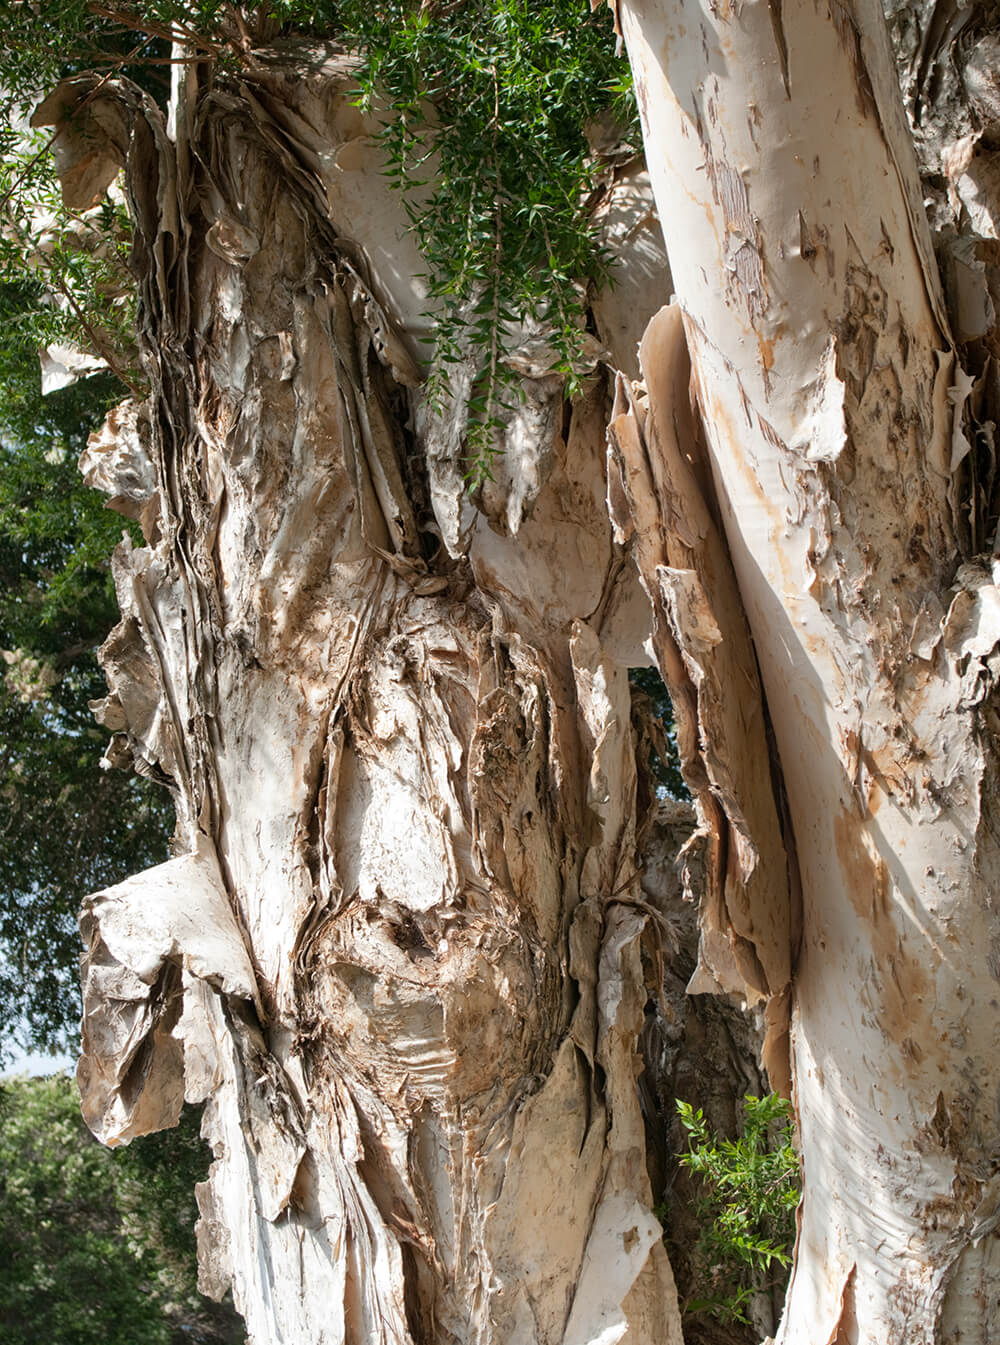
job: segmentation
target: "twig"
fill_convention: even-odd
[[[106,18],[129,30],[145,33],[150,37],[160,37],[167,41],[176,42],[182,37],[187,39],[191,43],[215,54],[223,50],[227,44],[213,41],[184,24],[176,23],[170,27],[139,18],[126,12],[94,3],[90,3],[87,8],[96,16]]]

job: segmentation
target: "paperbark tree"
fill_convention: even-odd
[[[649,638],[674,700],[682,758],[702,824],[701,950],[693,989],[737,990],[763,1005],[771,1081],[795,1089],[806,1197],[782,1341],[987,1341],[998,1290],[995,983],[993,670],[997,604],[990,559],[963,512],[968,381],[956,359],[881,16],[857,5],[633,3],[621,6],[674,281],[643,218],[641,179],[625,176],[610,200],[627,286],[593,310],[604,366],[620,370],[613,408],[599,369],[570,406],[535,345],[517,352],[525,399],[508,417],[498,478],[472,506],[460,479],[470,378],[458,371],[448,407],[434,409],[420,390],[421,266],[347,91],[350,64],[338,56],[257,59],[237,77],[181,66],[169,126],[135,89],[65,85],[46,106],[73,189],[91,191],[123,164],[134,217],[147,402],[121,409],[86,454],[86,469],[143,528],[148,546],[116,557],[123,621],[104,650],[111,691],[101,715],[142,769],[169,780],[178,806],[178,858],[86,903],[85,1045],[80,1077],[87,1119],[109,1143],[173,1122],[183,1098],[210,1099],[205,1125],[218,1157],[200,1203],[205,1283],[233,1289],[255,1341],[643,1342],[680,1340],[675,1294],[650,1202],[635,1061],[647,992],[639,940],[656,915],[638,886],[644,822],[626,671]],[[642,342],[643,393],[631,348],[674,284],[678,302],[654,316]]]

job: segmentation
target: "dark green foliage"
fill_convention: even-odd
[[[120,9],[128,16],[139,13],[139,7],[94,4],[89,0],[47,0],[43,3],[27,3],[23,0],[0,0],[0,16],[5,40],[0,65],[3,75],[0,105],[6,123],[12,108],[29,108],[63,78],[85,71],[127,75],[164,101],[169,88],[169,69],[164,63],[169,56],[169,44],[158,31],[139,31],[101,11]],[[155,24],[155,12],[168,6],[143,6]],[[175,4],[174,9],[190,11],[195,6]],[[216,13],[222,5],[206,6]]]
[[[724,1139],[711,1132],[701,1110],[679,1099],[676,1104],[680,1121],[687,1135],[687,1151],[679,1156],[679,1163],[701,1179],[694,1212],[701,1230],[694,1256],[700,1293],[684,1304],[685,1315],[703,1312],[723,1322],[750,1322],[746,1312],[751,1298],[783,1279],[790,1264],[794,1235],[794,1213],[799,1199],[799,1166],[793,1143],[790,1103],[775,1093],[759,1098],[749,1095],[744,1098],[742,1135],[737,1140]]]
[[[76,465],[87,436],[122,390],[109,376],[97,377],[43,399],[40,395],[37,353],[19,318],[32,301],[22,287],[0,286],[0,651],[4,651],[0,680],[0,1041],[46,1048],[73,1044],[79,1019],[77,910],[82,896],[166,858],[172,811],[166,793],[137,778],[99,768],[107,734],[96,725],[86,703],[106,693],[94,652],[118,619],[110,572],[110,553],[123,534],[123,519],[104,509],[102,497],[85,487]]]
[[[180,1345],[181,1341],[226,1345],[242,1340],[242,1332],[231,1310],[211,1304],[196,1293],[193,1224],[197,1214],[192,1187],[205,1176],[211,1155],[198,1137],[196,1113],[186,1113],[178,1130],[136,1141],[126,1149],[110,1152],[94,1141],[81,1120],[75,1086],[65,1075],[41,1079],[8,1081],[0,1085],[0,1340],[9,1345]]]
[[[0,1018],[4,1026],[0,1045],[17,1044],[45,1049],[74,1046],[79,1018],[79,939],[75,917],[82,897],[164,858],[171,823],[171,808],[164,792],[137,778],[99,769],[104,733],[94,727],[76,733],[56,726],[43,707],[23,704],[5,690],[0,690]]]
[[[214,1340],[217,1334],[226,1339],[243,1340],[242,1326],[231,1307],[214,1307],[197,1292],[196,1244],[194,1227],[198,1212],[194,1191],[195,1185],[206,1180],[212,1152],[200,1136],[200,1109],[185,1108],[177,1127],[140,1138],[109,1154],[114,1180],[116,1200],[123,1226],[134,1243],[154,1257],[158,1264],[158,1278],[170,1292],[171,1299],[188,1317],[194,1312],[203,1316],[204,1340]]]
[[[121,387],[105,375],[41,398],[37,354],[32,343],[20,335],[6,286],[0,286],[0,607],[0,643],[5,648],[28,643],[34,651],[66,661],[81,642],[90,649],[104,638],[117,611],[107,562],[125,527],[121,517],[103,508],[103,498],[85,486],[76,464],[90,432],[99,425],[105,409],[120,397]]]
[[[629,669],[630,684],[645,698],[658,730],[654,735],[655,741],[651,747],[648,766],[658,788],[676,799],[689,800],[691,796],[682,776],[671,702],[668,690],[656,668],[648,667]]]

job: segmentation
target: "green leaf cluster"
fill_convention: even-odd
[[[706,1312],[720,1321],[750,1323],[746,1312],[751,1299],[774,1283],[773,1272],[789,1268],[794,1237],[794,1214],[799,1198],[799,1165],[792,1141],[791,1105],[776,1093],[762,1097],[744,1096],[742,1133],[738,1139],[722,1138],[711,1130],[701,1110],[682,1100],[676,1102],[678,1117],[686,1133],[687,1147],[677,1161],[700,1179],[694,1212],[701,1231],[695,1253],[697,1277],[703,1291],[686,1303],[685,1313]]]
[[[196,1113],[187,1112],[176,1130],[137,1141],[125,1149],[110,1152],[95,1141],[82,1122],[75,1085],[63,1074],[47,1078],[6,1081],[0,1087],[0,1337],[8,1345],[179,1345],[180,1341],[227,1345],[244,1339],[232,1309],[215,1307],[197,1293],[193,1225],[197,1214],[192,1187],[206,1175],[210,1154],[198,1135]]]
[[[577,0],[468,0],[460,4],[425,5],[403,0],[377,5],[345,0],[337,13],[344,32],[366,53],[360,76],[364,103],[384,117],[383,140],[392,181],[403,192],[414,231],[428,265],[430,293],[439,308],[430,395],[446,396],[450,367],[462,359],[470,341],[480,358],[471,404],[470,444],[474,477],[487,476],[497,430],[517,395],[518,377],[504,361],[505,350],[525,324],[537,324],[553,347],[552,371],[564,374],[575,390],[583,339],[587,287],[608,281],[610,260],[599,244],[587,218],[587,196],[594,179],[594,161],[585,128],[628,89],[628,62],[616,55],[607,12],[593,13]]]

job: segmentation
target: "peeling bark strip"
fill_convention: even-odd
[[[1000,1150],[997,964],[998,781],[996,687],[1000,633],[996,561],[965,556],[968,532],[953,503],[951,473],[962,458],[960,413],[969,388],[952,351],[882,18],[873,5],[783,0],[783,53],[776,53],[773,7],[761,1],[730,8],[693,0],[621,0],[621,21],[640,92],[649,162],[663,222],[720,513],[773,724],[802,878],[804,935],[792,982],[794,1089],[803,1151],[804,1193],[795,1267],[779,1345],[850,1341],[852,1345],[987,1345],[996,1331],[982,1305],[1000,1302]],[[766,306],[759,311],[721,282],[731,250],[731,214],[716,187],[721,162],[738,172],[760,240]],[[652,331],[645,348],[665,384],[674,346],[654,346]],[[708,592],[709,558],[701,555],[684,590]]]
[[[792,935],[788,864],[771,783],[770,755],[756,662],[730,559],[712,512],[712,487],[690,402],[690,370],[680,309],[663,308],[650,322],[640,348],[641,365],[647,376],[648,405],[621,406],[624,379],[609,430],[635,540],[637,561],[654,615],[654,644],[672,697],[685,776],[698,801],[701,820],[710,840],[706,889],[702,901],[699,966],[689,988],[693,992],[730,991],[775,1001],[766,1055],[773,1086],[787,1092],[791,1084],[787,1056],[787,989],[791,975]]]
[[[493,504],[517,538],[474,520],[464,545],[438,463],[435,524],[412,427],[424,423],[411,339],[421,304],[413,279],[379,268],[405,230],[398,203],[378,173],[350,176],[368,150],[342,58],[305,77],[276,68],[233,82],[182,66],[169,135],[155,108],[129,85],[101,99],[116,109],[133,220],[148,401],[115,414],[89,448],[85,468],[144,529],[146,547],[119,549],[114,567],[123,619],[103,650],[111,691],[100,712],[117,734],[112,753],[169,782],[178,804],[177,859],[87,901],[84,1054],[79,1074],[89,1120],[108,1143],[174,1123],[181,1100],[208,1101],[203,1125],[216,1157],[199,1197],[202,1285],[217,1295],[230,1283],[256,1345],[613,1345],[680,1345],[676,1293],[651,1204],[635,1053],[647,998],[640,945],[649,907],[638,900],[636,769],[627,668],[648,632],[649,612],[606,520],[601,376],[562,431],[562,389],[551,379],[526,380],[538,426],[555,427],[537,450],[534,501]],[[454,554],[430,564],[437,526]]]

